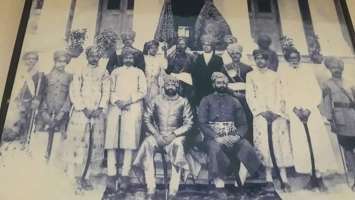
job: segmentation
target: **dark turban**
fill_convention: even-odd
[[[267,35],[263,34],[259,36],[257,40],[257,43],[260,47],[261,45],[259,44],[268,44],[268,46],[270,46],[272,42],[272,39]]]
[[[330,57],[326,57],[324,61],[325,66],[329,69],[330,67],[334,66],[338,66],[344,68],[344,62],[340,59],[336,57],[332,56],[328,56]]]
[[[298,56],[300,60],[300,54],[297,49],[293,48],[287,48],[285,51],[284,57],[287,62],[289,61],[289,58],[292,53],[296,53]]]
[[[66,58],[67,63],[69,63],[71,60],[71,53],[69,51],[65,50],[58,50],[54,52],[53,57],[54,61],[55,61],[60,57],[62,56]]]
[[[133,57],[134,53],[133,49],[130,49],[128,48],[126,49],[123,51],[122,50],[121,56],[122,54],[122,58],[126,57],[130,55],[132,55]]]
[[[262,58],[266,60],[268,60],[269,56],[268,55],[265,51],[261,50],[254,50],[253,53],[254,60],[256,56],[261,55],[262,55]]]
[[[179,37],[176,42],[177,45],[180,41],[184,41],[186,44],[187,46],[188,42],[188,39],[184,37]]]
[[[24,53],[23,58],[24,61],[29,55],[34,55],[38,61],[39,57],[39,54],[35,51],[31,51]]]
[[[146,55],[148,55],[148,50],[153,46],[159,47],[159,42],[155,40],[151,40],[151,41],[145,43],[144,46],[143,54]]]

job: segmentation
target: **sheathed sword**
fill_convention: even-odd
[[[311,176],[312,188],[317,187],[318,187],[317,179],[316,176],[315,163],[314,154],[313,150],[312,143],[310,136],[308,125],[307,120],[308,122],[308,117],[307,119],[302,121],[305,131],[308,143],[309,150],[310,154],[312,175]]]
[[[81,181],[84,182],[91,162],[93,146],[93,140],[94,124],[94,119],[92,118],[90,118],[90,120],[86,125],[86,127],[89,127],[90,132],[89,139],[88,154],[84,169],[83,174],[81,178]]]
[[[277,164],[276,159],[276,158],[273,146],[273,142],[272,125],[273,121],[271,120],[267,120],[267,125],[268,139],[270,155],[273,166],[276,172],[278,178],[280,182],[281,188],[284,192],[288,192],[288,191],[285,184],[282,179],[280,172],[280,170]]]
[[[49,127],[48,130],[48,139],[46,153],[45,157],[47,162],[49,162],[52,150],[54,137],[55,130],[55,126],[51,127]],[[52,118],[53,121],[55,116],[54,112],[53,111]]]

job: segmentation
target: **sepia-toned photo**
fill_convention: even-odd
[[[0,199],[19,200],[61,200],[65,199],[92,200],[244,200],[355,199],[355,62],[354,45],[355,1],[349,0],[31,0],[23,12],[29,11],[22,45],[13,52],[19,57],[17,66],[10,66],[10,71],[16,71],[16,77],[7,77],[12,93],[5,93],[1,108],[0,177]]]

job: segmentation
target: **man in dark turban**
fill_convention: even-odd
[[[258,47],[259,45],[259,50],[261,50],[267,54],[268,56],[267,67],[272,70],[275,71],[277,71],[279,63],[278,57],[276,52],[275,51],[270,49],[270,46],[272,42],[272,40],[270,37],[270,36],[262,34],[258,37],[257,41]]]
[[[144,73],[145,69],[145,63],[143,53],[139,50],[133,47],[132,44],[134,43],[136,34],[134,31],[130,31],[126,32],[121,35],[121,39],[124,45],[124,47],[113,52],[109,58],[106,68],[109,72],[111,75],[111,73],[115,68],[120,67],[124,65],[123,60],[122,53],[128,50],[133,51],[134,59],[134,64],[133,66],[138,68],[142,70]]]

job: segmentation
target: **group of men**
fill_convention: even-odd
[[[52,142],[57,143],[57,149],[51,151],[65,166],[65,170],[77,178],[79,188],[84,190],[93,188],[87,177],[89,167],[91,175],[100,172],[105,149],[107,153],[107,164],[108,176],[106,194],[115,193],[118,173],[122,192],[129,189],[131,172],[135,173],[139,180],[147,184],[147,192],[146,199],[154,199],[156,187],[154,173],[154,154],[157,150],[166,152],[169,161],[172,165],[169,192],[169,199],[174,199],[177,193],[181,175],[184,170],[185,180],[190,173],[197,178],[202,167],[194,155],[194,145],[207,154],[209,180],[214,180],[217,195],[222,199],[227,198],[224,188],[224,179],[230,166],[241,163],[248,171],[251,177],[259,177],[261,172],[266,172],[266,190],[272,192],[274,188],[271,172],[275,165],[274,159],[280,169],[280,181],[284,183],[283,190],[291,191],[291,186],[287,184],[286,167],[295,166],[297,172],[310,174],[316,172],[304,189],[313,189],[316,185],[322,192],[327,190],[320,174],[336,168],[334,153],[328,150],[331,145],[317,106],[325,99],[327,111],[327,119],[332,122],[332,127],[339,136],[339,141],[345,150],[345,155],[352,170],[355,171],[354,137],[355,132],[352,127],[355,121],[354,101],[355,89],[351,83],[342,79],[344,64],[339,58],[329,57],[324,61],[334,77],[325,83],[325,88],[322,92],[312,72],[300,65],[300,53],[292,48],[285,55],[285,59],[290,65],[279,69],[277,54],[269,48],[272,40],[267,36],[261,36],[258,41],[260,49],[254,50],[253,55],[257,70],[241,62],[243,48],[233,36],[226,36],[227,52],[230,57],[230,63],[226,62],[225,56],[216,55],[214,49],[214,38],[208,34],[201,38],[203,54],[191,54],[188,50],[188,39],[180,37],[176,42],[176,48],[167,57],[159,58],[158,51],[159,43],[155,41],[146,42],[144,53],[133,47],[135,32],[131,31],[121,35],[124,47],[111,55],[105,69],[98,66],[101,56],[99,48],[92,46],[88,47],[85,52],[88,64],[79,69],[72,75],[63,70],[71,58],[68,51],[55,51],[54,56],[54,68],[46,77],[35,70],[35,65],[39,58],[36,52],[26,53],[23,58],[25,63],[22,86],[14,94],[15,102],[25,108],[21,112],[31,112],[38,108],[31,144],[43,144],[44,131],[61,132],[52,137]],[[24,131],[15,134],[8,128],[2,144],[8,150],[11,143],[18,141],[23,144]],[[180,73],[191,74],[192,84],[178,79]],[[122,170],[117,169],[119,165],[118,154],[121,150],[123,155]],[[299,78],[304,78],[305,89],[299,90]],[[31,122],[26,114],[23,121],[27,128]],[[244,83],[236,89],[227,86],[234,83]],[[314,149],[309,157],[307,140]],[[162,90],[152,91],[152,84],[157,84]],[[309,133],[303,128],[303,124],[309,124]],[[147,137],[141,143],[142,131]],[[147,93],[156,94],[146,99]],[[311,140],[306,139],[310,135]]]

